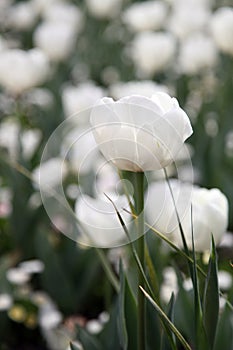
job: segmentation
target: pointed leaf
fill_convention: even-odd
[[[204,323],[208,339],[209,344],[211,349],[213,348],[216,332],[218,322],[219,310],[219,288],[218,284],[217,265],[217,258],[215,244],[212,236],[212,249],[209,261],[207,278],[205,282],[204,299]]]
[[[77,343],[78,342],[70,342],[70,349],[73,350],[83,350],[83,349],[82,345]]]
[[[174,303],[175,299],[174,297],[174,293],[172,293],[170,300],[167,306],[167,315],[169,319],[170,319],[173,324],[174,322]],[[168,341],[164,336],[164,332],[163,335],[161,349],[164,350],[170,350],[172,349],[171,345]],[[173,332],[171,335],[173,339],[173,340],[175,344],[175,337]]]
[[[78,327],[78,338],[83,346],[84,349],[93,350],[101,350],[103,349],[102,345],[96,336],[88,333],[86,330],[80,327]]]
[[[180,341],[183,346],[185,350],[192,350],[190,346],[179,331],[171,321],[165,313],[160,307],[151,297],[140,285],[140,288],[144,294],[145,296],[154,307],[157,311],[163,320],[170,329],[175,335],[179,341]]]
[[[119,298],[119,312],[118,325],[120,340],[121,345],[123,349],[128,350],[133,350],[137,348],[137,336],[135,336],[137,329],[137,313],[136,302],[125,275],[121,264],[120,270],[121,288]]]

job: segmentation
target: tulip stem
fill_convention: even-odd
[[[135,209],[137,217],[136,226],[137,224],[137,234],[139,238],[138,240],[137,251],[139,259],[141,263],[143,271],[145,267],[145,253],[144,230],[144,173],[142,172],[140,173],[135,173],[135,184],[134,191]],[[145,299],[144,295],[138,287],[138,316],[137,314],[138,320],[138,350],[145,350]],[[138,285],[144,288],[145,282],[144,284],[144,279],[142,273],[138,270]]]

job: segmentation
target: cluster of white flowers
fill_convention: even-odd
[[[226,7],[220,8],[213,13],[210,1],[195,1],[191,0],[185,1],[172,1],[170,11],[168,11],[168,3],[160,1],[147,1],[130,5],[125,11],[122,16],[122,20],[130,30],[136,33],[134,37],[130,51],[131,57],[136,67],[139,76],[153,77],[157,73],[165,71],[171,63],[174,68],[174,61],[179,72],[189,75],[194,75],[216,65],[218,49],[224,53],[232,55],[233,45],[231,40],[233,33],[232,25],[233,11],[232,7]],[[176,62],[175,49],[179,52],[179,58]]]
[[[77,37],[78,32],[82,29],[83,21],[83,16],[81,12],[77,6],[71,4],[59,3],[54,3],[47,7],[43,14],[44,21],[37,27],[34,33],[34,39],[35,45],[44,51],[52,61],[63,61],[70,55],[74,48]]]
[[[41,50],[37,49],[33,49],[26,51],[19,49],[10,49],[8,50],[3,50],[0,54],[0,84],[2,85],[13,94],[19,94],[26,90],[41,84],[45,81],[48,76],[49,72],[49,63],[47,57]]]

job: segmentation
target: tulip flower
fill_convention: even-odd
[[[212,234],[217,245],[220,241],[227,228],[228,220],[228,201],[224,194],[219,190],[215,188],[210,190],[194,186],[191,188],[191,184],[183,184],[176,180],[170,181],[176,207],[178,212],[188,248],[192,250],[192,230],[193,228],[195,250],[201,252],[209,250],[211,245],[211,236]],[[146,213],[150,224],[163,233],[178,246],[182,246],[182,242],[174,205],[168,185],[164,180],[153,184],[149,186],[148,191]],[[191,227],[191,203],[192,205],[192,215],[193,227]]]
[[[161,169],[172,163],[183,145],[184,141],[192,134],[192,128],[188,117],[184,111],[179,107],[178,101],[167,94],[158,92],[150,98],[135,95],[123,98],[115,102],[110,98],[104,98],[99,101],[92,110],[90,118],[95,139],[102,153],[107,160],[110,161],[120,169],[136,172],[141,172]]]

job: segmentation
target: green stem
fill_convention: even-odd
[[[135,173],[135,185],[134,190],[135,208],[136,214],[138,217],[136,222],[137,226],[137,233],[139,238],[137,244],[138,242],[137,250],[138,256],[141,263],[142,268],[143,272],[145,268],[145,253],[144,230],[144,172],[140,173]],[[145,297],[139,288],[138,293],[138,350],[145,350]],[[143,276],[139,270],[138,275],[138,282],[143,289],[145,284]]]

